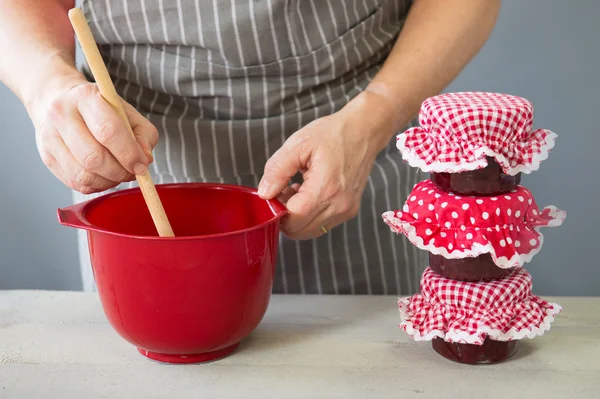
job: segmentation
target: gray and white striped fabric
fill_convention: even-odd
[[[156,183],[210,181],[257,186],[266,161],[290,135],[313,120],[337,111],[367,86],[389,53],[400,31],[410,5],[408,0],[264,0],[246,1],[224,0],[83,0],[82,6],[119,93],[155,124],[161,134],[151,172]],[[381,220],[381,212],[400,206],[415,183],[422,179],[419,171],[406,167],[392,141],[378,158],[367,185],[358,217],[315,240],[294,242],[282,236],[274,293],[329,294],[409,294],[417,291],[419,278],[426,264],[425,256],[402,237],[394,235]],[[85,290],[95,290],[84,232],[79,233],[81,268]],[[79,202],[91,198],[74,192],[74,201]],[[82,70],[89,74],[84,62]]]

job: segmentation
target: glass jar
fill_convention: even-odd
[[[471,257],[460,259],[448,259],[440,255],[435,255],[429,252],[429,265],[433,271],[447,278],[460,281],[489,281],[501,278],[509,274],[512,269],[503,269],[495,265],[490,254],[486,254],[475,257]]]
[[[470,171],[455,173],[430,173],[430,179],[437,187],[444,191],[465,195],[483,196],[504,194],[509,192],[521,183],[521,174],[519,173],[513,176],[505,174],[499,164],[492,157],[487,157],[488,165],[484,168]]]
[[[459,363],[468,364],[488,364],[501,362],[509,358],[515,354],[518,348],[518,341],[498,341],[486,338],[482,345],[454,343],[447,342],[440,338],[434,338],[432,341],[432,347],[438,354],[448,359]]]

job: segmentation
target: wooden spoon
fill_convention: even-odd
[[[122,106],[120,98],[111,80],[107,69],[100,54],[96,43],[92,33],[83,13],[80,8],[74,8],[69,11],[68,15],[75,32],[100,92],[103,97],[114,109],[120,116],[129,132],[133,135],[133,131]],[[173,237],[174,234],[148,170],[144,174],[135,176],[136,178],[159,235],[162,237]]]

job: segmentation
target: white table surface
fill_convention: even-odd
[[[115,333],[105,319],[96,294],[35,291],[0,291],[0,398],[247,398],[498,398],[600,398],[600,298],[546,298],[560,303],[564,308],[551,330],[542,337],[522,342],[519,351],[511,360],[497,365],[471,366],[456,364],[437,355],[427,343],[415,343],[397,328],[399,319],[395,297],[274,296],[263,322],[232,356],[214,363],[199,365],[164,365],[147,360]]]

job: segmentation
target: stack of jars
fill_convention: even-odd
[[[554,145],[556,134],[546,129],[533,130],[533,105],[524,98],[502,94],[474,92],[445,94],[427,99],[422,105],[419,115],[420,127],[410,129],[397,137],[397,146],[409,164],[430,173],[430,179],[417,184],[401,210],[383,213],[383,219],[393,231],[406,235],[412,244],[429,252],[429,266],[422,275],[420,293],[398,301],[401,319],[400,327],[417,341],[432,341],[433,347],[440,355],[459,362],[473,364],[498,362],[514,355],[519,339],[537,337],[547,331],[562,307],[532,295],[532,277],[522,266],[541,250],[543,238],[539,228],[559,226],[565,218],[565,213],[553,206],[539,209],[530,191],[520,185],[521,174],[537,170]]]

